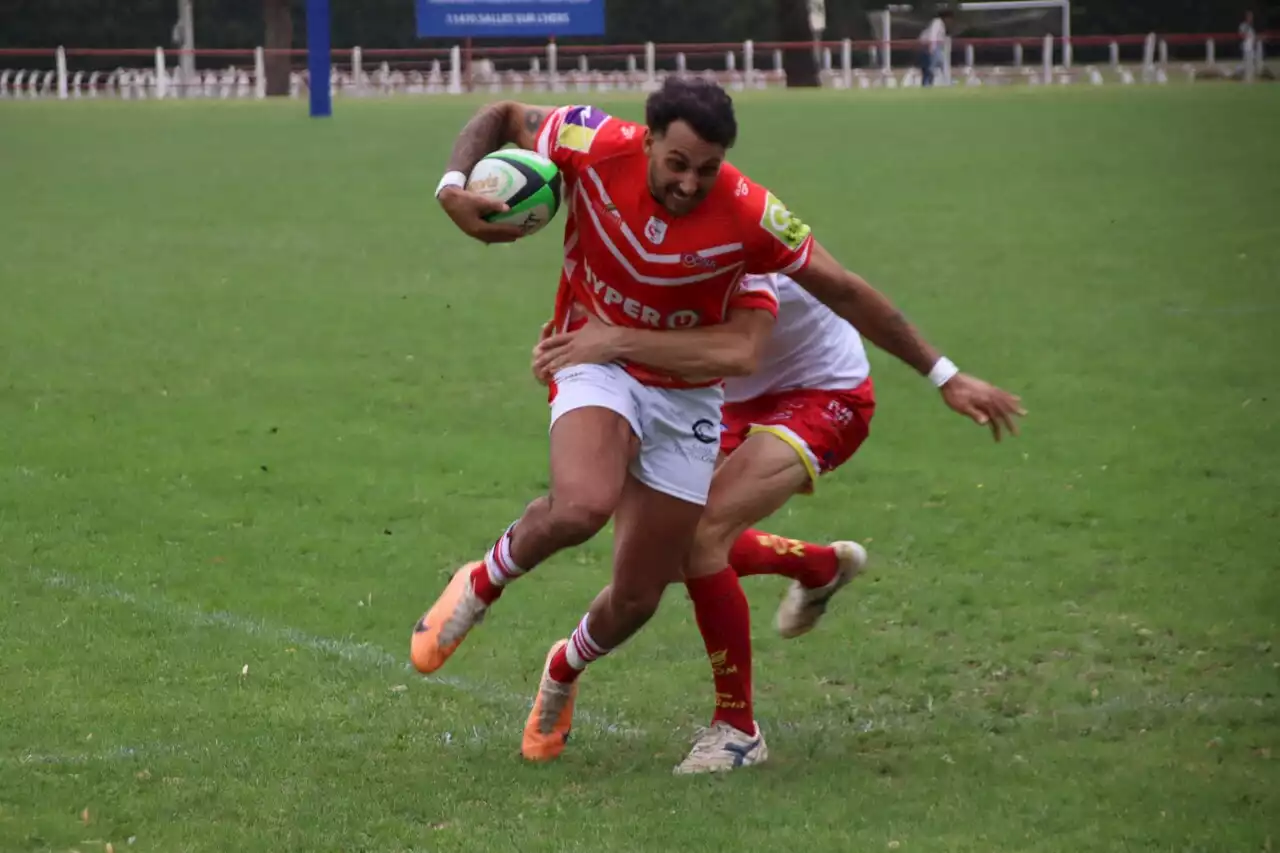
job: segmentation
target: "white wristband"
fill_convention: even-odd
[[[466,186],[467,176],[460,171],[448,171],[441,180],[436,189],[435,196],[438,197],[443,190],[450,187],[463,188]]]
[[[960,372],[959,369],[952,361],[945,357],[940,357],[931,369],[928,375],[929,380],[939,389]]]

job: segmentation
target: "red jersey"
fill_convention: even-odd
[[[646,127],[619,119],[590,106],[566,106],[553,111],[539,128],[536,150],[556,164],[563,176],[563,203],[566,220],[563,269],[555,310],[556,330],[570,330],[580,324],[585,310],[611,324],[636,328],[679,329],[724,322],[731,307],[753,307],[777,313],[777,298],[768,287],[754,288],[741,282],[745,273],[795,273],[808,265],[813,239],[808,226],[790,214],[781,201],[726,162],[712,190],[692,213],[675,217],[653,199],[648,186],[648,159],[643,149]],[[693,387],[715,383],[690,383],[676,375],[625,362],[622,366],[642,384],[669,387]]]

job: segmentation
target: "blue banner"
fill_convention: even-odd
[[[605,34],[604,0],[416,0],[418,37],[453,37],[458,38],[576,36]]]

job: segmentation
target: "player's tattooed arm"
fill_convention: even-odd
[[[535,150],[537,146],[537,135],[546,117],[554,108],[519,104],[514,104],[511,114],[511,119],[517,127],[512,128],[515,145],[530,150]]]
[[[860,276],[843,268],[821,245],[814,242],[808,267],[793,276],[794,280],[829,307],[875,345],[906,363],[923,375],[928,375],[940,355],[893,304]]]
[[[510,101],[503,101],[482,107],[464,127],[456,139],[448,164],[446,178],[454,178],[451,183],[443,182],[437,193],[437,198],[445,212],[464,233],[485,243],[510,242],[523,236],[523,230],[514,224],[487,221],[490,215],[507,211],[506,205],[496,198],[466,191],[464,184],[467,177],[483,157],[510,144],[536,151],[537,133],[549,109],[541,107],[533,107]]]
[[[468,174],[483,157],[509,144],[529,150],[536,150],[537,133],[545,118],[554,108],[527,105],[511,101],[503,101],[483,106],[464,127],[457,137],[449,160],[448,171],[457,171]]]

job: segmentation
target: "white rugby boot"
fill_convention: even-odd
[[[831,598],[859,574],[867,562],[868,556],[864,546],[852,541],[838,541],[831,544],[836,553],[838,563],[836,574],[832,581],[822,587],[808,588],[796,581],[792,582],[776,613],[775,626],[780,635],[785,638],[796,638],[811,631],[824,613]]]
[[[764,762],[768,756],[767,746],[757,722],[754,734],[747,734],[722,721],[717,721],[710,726],[699,730],[690,753],[673,771],[676,775],[684,775],[727,771]]]

